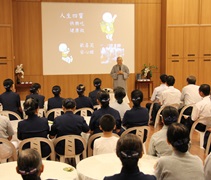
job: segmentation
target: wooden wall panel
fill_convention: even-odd
[[[1,6],[0,13],[0,24],[11,24],[12,22],[12,1],[10,0],[1,0],[0,3],[0,8]]]
[[[76,86],[80,83],[83,83],[86,87],[86,95],[89,91],[94,89],[92,82],[95,77],[101,78],[103,82],[102,87],[112,87],[112,79],[109,74],[89,75],[42,76],[42,48],[41,25],[41,2],[34,0],[31,1],[27,0],[14,0],[13,3],[14,35],[15,53],[16,58],[15,61],[15,65],[22,63],[24,66],[25,75],[24,81],[39,82],[42,86],[42,92],[46,97],[46,99],[52,96],[51,90],[52,86],[57,84],[61,86],[63,90],[62,92],[62,96],[67,97],[76,97],[77,94],[75,90]],[[135,72],[138,73],[143,67],[144,63],[156,65],[158,66],[158,70],[153,71],[154,86],[159,85],[160,43],[161,0],[136,0],[132,1],[126,0],[76,0],[67,0],[61,2],[76,2],[99,3],[135,3]],[[135,87],[135,74],[130,74],[128,81],[128,95]],[[41,0],[44,2],[56,2],[59,0]]]

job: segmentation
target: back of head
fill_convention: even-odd
[[[167,126],[173,123],[177,122],[179,115],[179,114],[178,110],[174,107],[170,106],[167,106],[163,109],[162,114],[163,120],[165,125],[167,125]]]
[[[116,101],[117,99],[118,104],[122,104],[123,100],[123,99],[126,95],[125,90],[123,87],[118,87],[114,89],[114,94]]]
[[[55,96],[59,96],[59,95],[61,91],[61,90],[60,86],[56,85],[52,87],[52,92],[54,95]]]
[[[196,82],[196,77],[191,75],[192,76],[187,77],[187,79],[186,79],[189,85],[190,84],[195,84]]]
[[[168,77],[167,75],[166,82],[168,86],[173,86],[175,84],[175,80],[174,76],[170,75]]]
[[[99,102],[100,102],[102,107],[108,107],[109,105],[110,98],[109,93],[105,92],[107,91],[101,90],[97,93],[97,98]]]
[[[42,160],[40,155],[36,150],[32,149],[26,149],[20,152],[20,150],[18,154],[17,167],[17,172],[23,176],[21,177],[25,180],[37,180],[40,175],[40,174],[43,170],[42,164]]]
[[[133,90],[131,93],[131,99],[133,103],[134,106],[136,107],[140,106],[140,104],[143,100],[143,95],[142,91],[138,90]]]
[[[76,106],[75,100],[71,98],[67,98],[62,101],[62,106],[66,109],[74,109]]]
[[[82,84],[79,84],[76,88],[76,90],[79,96],[84,94],[85,88],[86,87]]]
[[[3,85],[7,92],[8,91],[9,91],[12,86],[14,83],[12,79],[5,79],[3,83]]]
[[[115,127],[116,122],[115,118],[111,115],[110,114],[106,114],[102,116],[99,123],[103,131],[108,132],[112,132]]]
[[[41,85],[39,83],[35,83],[31,85],[33,86],[30,87],[30,92],[34,94],[35,93],[37,93],[38,89],[41,89]]]
[[[189,137],[189,129],[188,131],[187,127],[180,123],[173,123],[168,127],[167,134],[167,139],[170,144],[178,151],[184,153],[188,151],[190,138]]]
[[[119,157],[122,162],[123,166],[124,167],[128,169],[133,169],[137,164],[139,159],[142,155],[143,150],[142,143],[140,139],[140,138],[135,135],[131,133],[129,133],[124,136],[120,137],[120,138],[117,143],[116,152],[117,156]]]
[[[160,79],[162,83],[166,83],[167,75],[165,74],[161,74],[160,77]]]
[[[101,79],[97,78],[95,78],[93,82],[93,85],[97,88],[95,89],[100,89],[102,83]]]
[[[199,91],[201,92],[205,95],[203,96],[207,96],[210,95],[210,85],[206,84],[202,84],[201,86],[200,84]]]
[[[38,100],[33,98],[31,98],[27,99],[24,103],[24,108],[25,114],[29,116],[34,115],[36,111],[38,108]]]

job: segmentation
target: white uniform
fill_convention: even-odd
[[[151,97],[151,101],[156,102],[158,102],[163,91],[167,89],[169,87],[165,84],[161,84],[161,85],[155,88]]]

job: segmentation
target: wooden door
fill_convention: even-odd
[[[167,29],[167,53],[168,58],[182,58],[183,56],[183,28],[181,27],[171,27]]]

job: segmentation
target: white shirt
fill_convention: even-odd
[[[193,108],[191,116],[191,119],[194,121],[198,119],[202,119],[204,118],[211,117],[211,102],[209,94],[208,96],[203,97],[203,99],[194,105]],[[203,121],[205,122],[207,121]],[[204,123],[206,124],[208,123]]]
[[[206,157],[205,161],[204,170],[205,176],[205,180],[210,180],[211,174],[211,153]]]
[[[178,109],[181,103],[180,99],[181,97],[181,92],[177,89],[172,86],[170,86],[165,90],[163,91],[160,97],[160,100],[159,100],[162,105],[166,106],[176,104],[178,107]]]
[[[159,101],[160,97],[162,92],[168,88],[169,87],[165,84],[161,84],[161,85],[155,88],[151,97],[151,101]]]
[[[186,105],[194,104],[200,101],[201,99],[202,101],[202,97],[199,94],[199,87],[198,85],[190,84],[188,85],[184,87],[183,86],[181,97],[181,101],[183,101],[183,104]]]
[[[167,143],[167,132],[168,126],[164,125],[162,128],[162,129],[155,133],[151,136],[148,150],[148,154],[151,155],[160,157],[161,156],[171,155],[173,151],[172,146]]]
[[[118,111],[119,111],[121,119],[123,119],[123,117],[126,111],[132,109],[130,107],[127,103],[123,102],[121,103],[123,104],[120,104],[116,101],[112,103],[111,102],[110,107],[111,107],[117,110]]]
[[[119,138],[115,136],[111,136],[113,137],[101,137],[95,140],[94,142],[93,155],[96,155],[110,153],[115,153],[116,151],[116,145]]]

